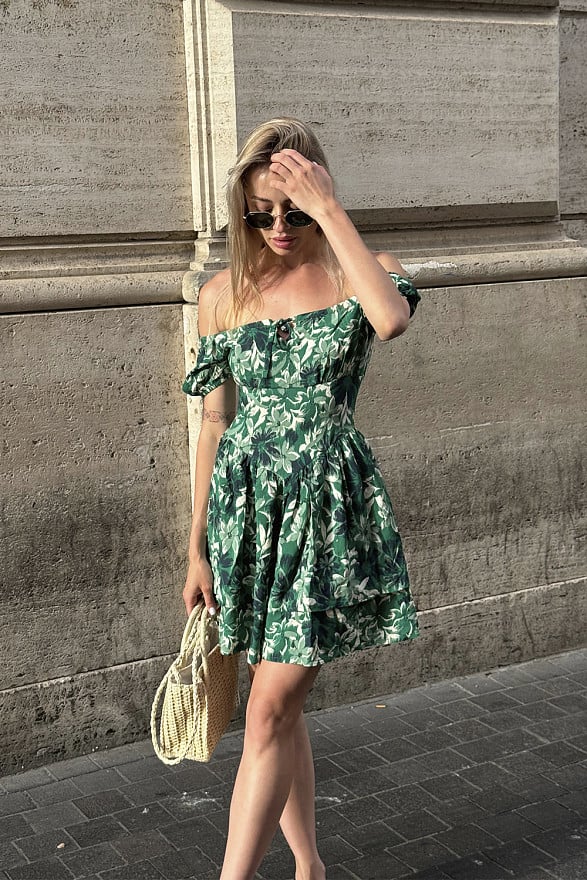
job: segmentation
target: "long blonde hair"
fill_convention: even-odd
[[[235,323],[245,307],[253,298],[262,303],[260,284],[263,268],[263,255],[264,245],[260,247],[258,234],[244,223],[243,216],[246,212],[245,187],[251,170],[270,164],[271,154],[287,148],[294,149],[306,158],[319,164],[329,171],[327,160],[322,148],[312,130],[301,121],[290,117],[278,117],[270,120],[260,125],[249,134],[237,158],[235,165],[230,169],[227,184],[228,221],[227,242],[231,271],[232,302],[226,313],[235,317]],[[319,234],[322,263],[339,294],[343,293],[344,281],[342,270],[334,253],[324,234],[319,228]]]

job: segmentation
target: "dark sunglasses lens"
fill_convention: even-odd
[[[291,210],[285,214],[285,219],[288,224],[293,227],[304,227],[310,225],[313,221],[312,217],[304,212],[299,210]]]
[[[274,222],[274,219],[271,213],[267,212],[248,212],[244,218],[246,222],[251,228],[258,229],[268,229],[272,227]]]

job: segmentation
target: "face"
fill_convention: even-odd
[[[269,179],[269,166],[263,166],[253,170],[249,175],[245,189],[246,207],[247,211],[266,211],[271,213],[275,216],[274,225],[271,229],[250,230],[259,235],[273,253],[282,256],[305,253],[314,248],[318,240],[317,231],[317,225],[314,221],[310,226],[294,228],[288,225],[283,216],[288,211],[297,207],[282,191],[271,186]]]

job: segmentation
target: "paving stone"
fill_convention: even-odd
[[[166,880],[193,880],[208,877],[212,880],[217,880],[219,873],[219,866],[196,847],[184,849],[180,852],[171,850],[163,855],[148,859],[161,873]],[[217,858],[221,858],[223,853],[219,853]]]
[[[429,806],[429,811],[437,815],[450,826],[458,826],[473,821],[477,822],[482,818],[488,815],[486,810],[482,806],[463,796],[460,796],[444,802],[438,807]]]
[[[87,874],[97,873],[123,865],[124,861],[119,853],[113,848],[108,841],[76,851],[59,857],[76,878],[81,877],[85,878]]]
[[[117,772],[121,775],[126,782],[136,782],[146,779],[150,779],[156,776],[172,776],[177,772],[170,766],[164,764],[160,759],[155,756],[142,758],[144,759],[125,763],[116,767]],[[206,767],[201,768],[208,774],[211,773]]]
[[[115,818],[128,832],[133,834],[138,832],[147,831],[170,824],[174,822],[174,818],[160,803],[154,803],[144,807],[135,807],[117,812]]]
[[[555,859],[564,861],[568,855],[587,851],[587,831],[581,822],[575,822],[554,829],[542,831],[528,837],[530,842]]]
[[[473,703],[469,698],[442,705],[441,711],[443,716],[454,722],[479,717],[488,723],[489,714],[486,709]]]
[[[441,682],[430,686],[428,690],[428,696],[433,700],[442,704],[462,699],[467,696],[467,692],[458,682]]]
[[[526,801],[524,795],[518,792],[514,792],[499,785],[495,785],[470,795],[469,799],[478,804],[489,813],[498,813],[511,810],[525,805]]]
[[[66,830],[70,835],[78,844],[82,848],[102,842],[120,838],[128,834],[122,825],[112,817],[106,816],[67,827]]]
[[[123,810],[131,806],[131,802],[119,791],[115,789],[75,798],[72,803],[88,818],[91,819]]]
[[[345,772],[354,772],[358,766],[364,770],[369,769],[383,765],[387,761],[384,757],[373,750],[373,747],[360,747],[356,749],[350,749],[345,752],[341,752],[336,755],[335,761],[326,758],[318,759],[318,761],[323,760],[341,769]],[[317,772],[316,779],[320,778]],[[340,772],[335,775],[339,776]]]
[[[485,850],[485,854],[498,864],[513,872],[535,866],[554,864],[554,858],[535,846],[528,842],[523,840],[521,841],[511,841],[499,847]]]
[[[576,854],[556,865],[556,877],[560,880],[585,880],[587,877],[587,851],[585,852]]]
[[[504,868],[499,866],[485,855],[481,853],[479,853],[449,863],[443,864],[442,869],[451,880],[512,880],[512,873]],[[518,880],[518,874],[515,879]]]
[[[66,779],[35,788],[29,793],[35,805],[41,807],[64,802],[80,796],[81,792],[73,780],[69,779]]]
[[[71,802],[68,801],[39,808],[22,814],[33,833],[42,833],[48,830],[62,828],[79,823],[87,822],[87,817]]]
[[[384,851],[366,856],[346,863],[345,867],[352,871],[352,877],[361,880],[395,880],[409,876],[413,877],[413,872],[403,863],[387,852]]]
[[[587,653],[582,651],[530,662],[309,715],[308,722],[315,757],[317,834],[330,880],[510,880],[586,880],[587,756]],[[51,872],[77,880],[218,880],[226,838],[232,789],[242,749],[242,731],[224,736],[210,765],[185,764],[169,767],[155,757],[150,739],[0,779],[0,803],[11,810],[0,821],[0,870],[11,880],[13,871],[24,870],[23,880],[52,880]],[[293,859],[282,832],[278,831],[256,880],[293,880]]]
[[[12,880],[72,880],[73,875],[58,859],[45,859],[33,863],[20,865],[6,870],[6,876]]]
[[[172,850],[172,846],[168,839],[158,830],[152,830],[139,833],[129,834],[123,837],[115,838],[110,841],[112,846],[123,858],[127,862],[132,863],[148,858],[159,856]]]
[[[519,814],[533,823],[538,827],[546,830],[570,823],[579,819],[578,815],[556,801],[551,799],[528,805],[519,809]]]
[[[398,835],[408,841],[418,839],[438,832],[447,830],[448,825],[435,815],[425,810],[421,810],[394,817],[390,817],[384,821],[391,828],[398,833]]]
[[[178,849],[190,848],[195,844],[208,856],[213,859],[218,853],[224,851],[225,839],[222,833],[206,817],[196,817],[191,819],[166,826],[162,834]]]
[[[2,788],[7,792],[29,791],[41,785],[51,783],[56,780],[46,767],[41,767],[10,776],[3,777],[1,780]]]
[[[26,811],[37,806],[27,791],[17,791],[0,795],[0,817],[8,816],[14,814]]]
[[[492,677],[490,673],[479,673],[459,679],[459,684],[464,690],[473,695],[477,696],[481,694],[496,692],[504,688],[506,686],[495,677]]]
[[[551,702],[538,702],[521,705],[518,711],[522,715],[530,722],[538,722],[553,719],[560,719],[564,717],[564,711]]]
[[[519,703],[529,703],[545,700],[545,689],[539,684],[526,684],[508,689],[507,694]]]
[[[79,790],[77,794],[89,794],[122,787],[128,784],[124,777],[114,768],[97,770],[93,772],[81,774],[75,778],[75,784]]]
[[[483,789],[496,785],[503,785],[509,781],[513,782],[516,777],[506,769],[496,763],[490,761],[478,764],[458,771],[456,774],[478,788]]]
[[[49,764],[46,769],[50,772],[55,779],[60,780],[78,776],[87,773],[95,772],[98,769],[96,763],[88,756],[81,756],[75,758]]]
[[[494,734],[495,730],[483,721],[477,718],[472,718],[450,723],[446,730],[457,742],[468,742],[479,739]]]
[[[527,725],[527,729],[544,742],[554,742],[562,740],[568,740],[574,737],[585,736],[585,720],[577,715],[571,715],[563,716],[562,714],[555,718],[541,721]]]
[[[389,815],[389,809],[375,798],[364,798],[353,801],[339,808],[330,808],[318,811],[316,818],[317,835],[319,840],[337,834],[346,839],[347,832],[361,826],[361,820],[367,815],[371,816],[364,824],[369,824]],[[348,807],[354,807],[349,816],[345,811]]]
[[[446,728],[442,729],[420,731],[407,737],[406,741],[413,744],[419,752],[426,752],[437,751],[440,749],[447,748],[459,742]]]
[[[471,702],[483,708],[489,712],[508,710],[515,711],[520,707],[521,703],[510,696],[510,690],[501,690],[483,694],[471,698]]]
[[[2,841],[0,843],[0,871],[10,867],[15,867],[26,862],[25,858],[12,842]]]
[[[575,764],[552,770],[548,770],[543,773],[544,776],[564,788],[571,790],[581,789],[587,787],[587,769],[580,764]]]
[[[377,793],[377,799],[385,803],[393,815],[399,814],[425,808],[433,809],[434,805],[440,806],[441,802],[435,795],[422,788],[420,784],[414,784],[405,786],[397,787],[385,792],[381,792]]]
[[[583,818],[587,818],[587,789],[580,789],[582,790],[573,791],[556,797],[557,802],[560,803],[575,812]]]
[[[119,790],[130,802],[136,805],[145,805],[156,801],[160,801],[167,797],[173,796],[177,796],[178,789],[171,785],[168,778],[158,777],[152,780],[146,780],[121,786]]]
[[[550,770],[552,770],[552,765],[533,750],[529,750],[510,755],[502,759],[496,759],[496,763],[511,774],[518,776],[525,776]]]
[[[99,768],[106,769],[121,766],[127,763],[143,760],[143,755],[140,754],[136,744],[129,744],[98,752],[92,754],[91,759]]]
[[[404,738],[395,738],[374,743],[369,746],[371,751],[378,755],[387,762],[394,762],[420,755],[424,749]]]
[[[503,843],[522,839],[527,836],[536,833],[537,826],[532,823],[529,818],[524,817],[520,812],[508,811],[493,815],[489,815],[483,818],[476,819],[475,822]]]
[[[451,800],[460,796],[466,796],[473,792],[478,791],[476,787],[466,780],[462,778],[456,773],[448,773],[429,780],[424,780],[420,783],[421,787],[428,791],[441,801]]]
[[[439,832],[434,835],[435,840],[460,856],[471,854],[488,847],[495,846],[499,841],[495,836],[486,830],[474,824],[465,824],[454,828]]]
[[[160,880],[164,875],[150,861],[142,861],[137,863],[105,871],[100,876],[101,880]]]
[[[411,783],[416,783],[431,777],[434,773],[424,766],[423,762],[418,758],[409,758],[393,763],[387,767],[383,767],[381,772],[388,776],[391,780],[399,786]]]
[[[54,857],[60,857],[65,853],[79,850],[79,846],[64,829],[54,829],[40,834],[25,837],[15,841],[18,848],[26,857],[30,861],[34,861]]]
[[[346,842],[363,855],[370,855],[374,853],[382,851],[389,847],[399,843],[405,842],[407,835],[401,834],[389,827],[390,826],[386,823],[380,821],[371,823],[368,827],[358,827],[345,831],[344,834],[339,834]],[[322,849],[321,842],[320,849]]]
[[[341,777],[339,781],[341,785],[351,793],[353,797],[360,797],[380,791],[386,791],[389,787],[389,778],[376,769],[372,769],[367,773],[361,771],[346,775]]]
[[[335,808],[336,813],[355,826],[363,826],[381,820],[389,821],[391,814],[390,807],[385,803],[379,799],[373,796],[367,796],[354,799]],[[339,829],[334,829],[337,833],[341,833]]]
[[[541,681],[539,687],[545,692],[555,696],[578,692],[585,689],[585,683],[570,677],[560,677],[562,678],[553,679],[549,681]]]
[[[430,752],[423,755],[419,759],[425,768],[429,770],[432,775],[441,775],[452,771],[456,771],[470,766],[470,759],[457,751],[455,746],[455,749],[447,748],[441,749],[435,752]]]
[[[521,729],[506,731],[468,743],[460,743],[454,746],[454,750],[462,754],[473,761],[492,761],[517,752],[543,744],[540,740],[539,736],[527,730]]]
[[[417,688],[393,698],[391,703],[395,709],[408,713],[418,711],[424,709],[434,709],[436,705],[435,701],[430,698],[425,692],[426,688]]]
[[[587,696],[581,692],[577,692],[550,698],[549,702],[553,705],[570,714],[587,712]]]
[[[33,834],[34,831],[26,820],[26,814],[19,813],[2,818],[0,822],[0,842],[5,840],[8,841]]]
[[[562,741],[548,744],[535,748],[533,751],[549,763],[558,767],[566,766],[576,763],[585,758],[585,752],[570,743]]]
[[[406,714],[404,718],[414,730],[412,731],[437,730],[451,723],[451,719],[441,710],[433,709],[425,709]],[[410,735],[406,732],[406,736]]]
[[[427,837],[390,848],[389,853],[413,869],[418,870],[440,865],[450,860],[454,855],[450,850],[431,838]]]
[[[342,765],[346,763],[350,766],[344,768],[330,758],[324,756],[314,760],[315,781],[318,785],[323,781],[340,778],[350,772],[356,770],[357,766],[363,766],[355,754],[354,760],[347,760],[346,755],[349,753],[339,752],[336,757]],[[386,762],[378,756],[371,753],[376,766]],[[357,750],[350,750],[353,752],[359,751]],[[368,750],[364,749],[365,753]]]

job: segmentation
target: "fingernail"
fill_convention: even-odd
[[[215,616],[216,614],[216,609],[212,607],[209,607],[208,610],[208,614],[211,616]]]

